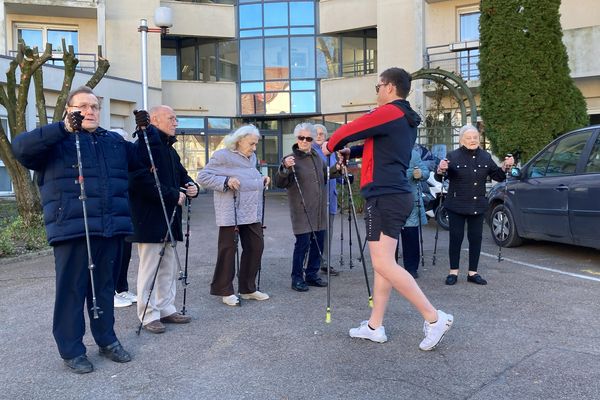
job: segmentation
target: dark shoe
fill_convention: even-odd
[[[297,283],[292,283],[291,288],[294,290],[301,292],[305,292],[309,290],[308,286],[303,282],[295,282]]]
[[[88,360],[86,355],[84,354],[77,357],[70,359],[63,359],[65,365],[71,369],[75,373],[80,374],[91,373],[94,369],[93,364]]]
[[[418,272],[415,270],[416,271],[408,270],[406,271],[415,279],[417,279],[419,276]]]
[[[457,282],[457,275],[451,274],[449,274],[446,279],[445,282],[446,285],[455,285]]]
[[[123,348],[119,341],[117,341],[107,346],[99,348],[99,354],[115,362],[121,363],[125,363],[131,361],[131,357],[129,353]]]
[[[319,278],[317,278],[313,280],[306,280],[306,284],[309,286],[322,287],[327,287],[328,285],[328,283]]]
[[[161,317],[160,322],[166,323],[183,324],[191,322],[191,316],[187,315],[185,315],[179,312],[176,312],[166,317]]]
[[[340,272],[332,267],[330,267],[329,270],[329,274],[332,276],[338,276]],[[327,274],[327,268],[321,268],[320,270],[322,274]]]
[[[149,331],[149,332],[157,334],[164,333],[166,329],[164,325],[159,321],[161,320],[155,320],[143,326],[145,330]]]
[[[470,276],[470,275],[467,277],[467,281],[473,283],[480,285],[487,285],[487,281],[480,276],[479,274],[477,274]]]

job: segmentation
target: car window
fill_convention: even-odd
[[[595,143],[589,158],[586,164],[584,173],[600,173],[600,136],[599,136]]]
[[[574,174],[581,154],[592,132],[593,131],[586,131],[566,136],[552,147],[546,150],[532,165],[529,175],[530,177],[557,176]]]
[[[546,170],[550,159],[555,150],[556,146],[552,146],[547,149],[533,162],[532,162],[531,166],[529,170],[528,176],[532,178],[542,177],[546,175]]]

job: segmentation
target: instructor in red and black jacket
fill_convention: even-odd
[[[400,232],[413,207],[414,197],[406,175],[416,137],[416,130],[421,120],[405,99],[410,91],[411,75],[401,68],[390,68],[381,73],[376,89],[378,107],[371,112],[337,130],[322,147],[325,156],[340,149],[347,143],[365,139],[364,146],[351,148],[351,157],[362,157],[361,182],[361,193],[366,200],[365,220],[367,237],[374,273],[373,309],[369,320],[350,330],[350,336],[382,343],[388,340],[382,322],[392,287],[416,307],[425,320],[424,328],[425,336],[419,346],[421,350],[432,350],[440,341],[453,322],[452,316],[434,308],[410,274],[396,263],[395,250]]]

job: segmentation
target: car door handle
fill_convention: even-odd
[[[555,190],[562,191],[569,190],[569,187],[563,184],[560,185],[556,187],[555,186]]]

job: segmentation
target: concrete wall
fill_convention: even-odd
[[[338,32],[361,29],[377,26],[377,0],[322,0],[318,3],[320,22],[319,20],[320,33],[324,34]]]
[[[377,73],[365,76],[349,78],[341,78],[325,79],[321,81],[321,111],[323,114],[347,112],[360,111],[372,108],[376,106],[376,100],[375,87],[378,77]]]
[[[171,106],[179,115],[200,116],[235,116],[237,113],[237,99],[236,84],[231,82],[206,82],[184,81],[163,81],[162,94],[163,103]]]
[[[561,17],[561,23],[563,30],[573,29],[575,28],[596,26],[600,24],[600,2],[597,0],[562,0],[559,10]]]
[[[162,1],[160,6],[165,6],[171,8],[173,13],[173,26],[170,30],[171,34],[180,35],[213,37],[222,37],[231,38],[235,37],[236,28],[235,7],[231,5],[199,3],[191,3],[172,1]]]

